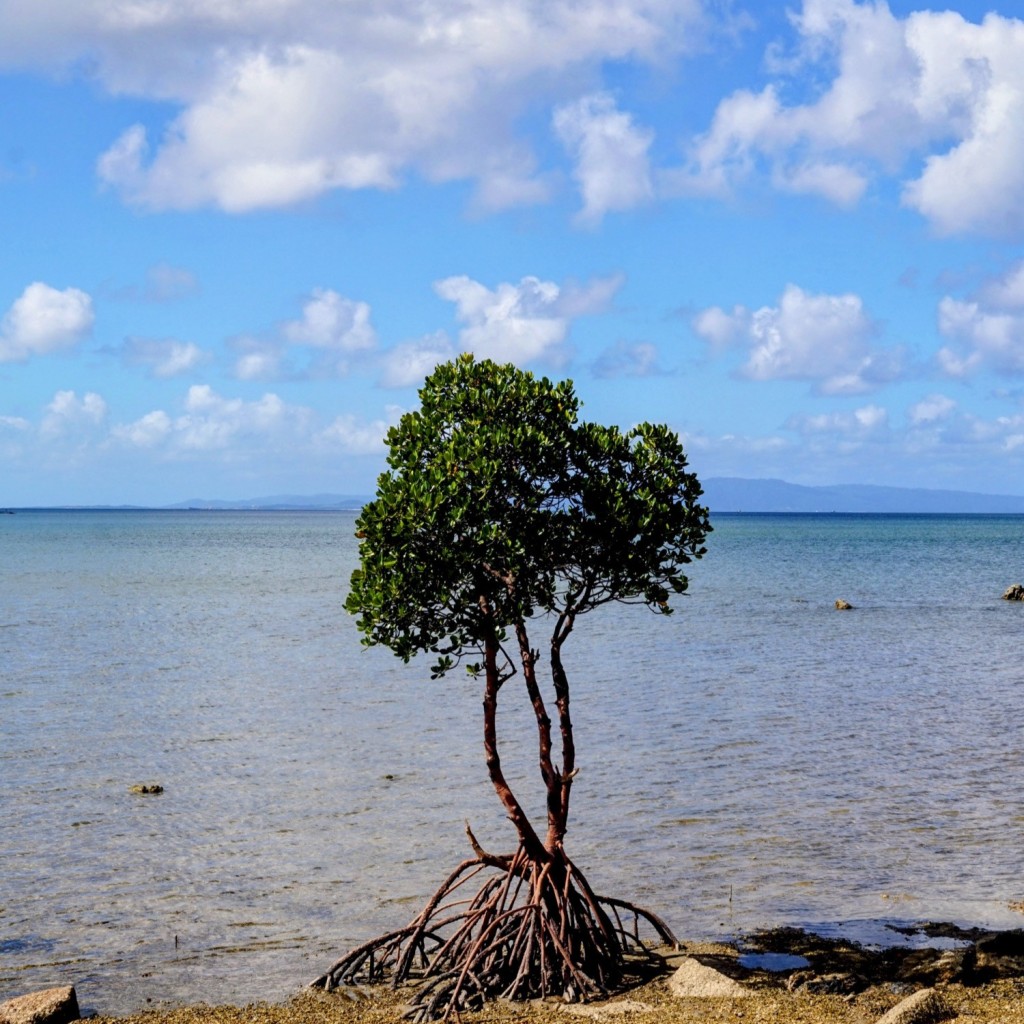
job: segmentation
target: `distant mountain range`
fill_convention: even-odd
[[[702,482],[705,492],[703,501],[713,512],[876,513],[979,513],[1024,514],[1024,496],[982,494],[962,491],[891,487],[866,485],[802,486],[774,479],[710,478]]]
[[[953,513],[1024,514],[1024,496],[983,494],[963,491],[857,485],[807,486],[792,484],[781,480],[714,477],[701,481],[705,492],[703,501],[713,512],[872,513]],[[313,495],[277,495],[238,501],[193,499],[164,507],[171,509],[237,510],[358,510],[370,497],[365,495],[343,495],[326,493]]]
[[[161,507],[168,510],[262,510],[267,511],[290,510],[358,510],[370,499],[367,495],[343,495],[322,493],[314,495],[276,495],[243,500],[193,499]]]

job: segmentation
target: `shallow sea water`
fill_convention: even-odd
[[[342,606],[355,556],[352,513],[39,512],[0,517],[0,998],[70,980],[85,1006],[118,1013],[162,1002],[279,1000],[298,990],[352,944],[410,919],[450,867],[466,855],[465,818],[488,848],[507,848],[511,833],[484,774],[477,687],[461,677],[431,683],[426,659],[406,666],[385,651],[364,651]],[[1024,517],[717,516],[707,558],[692,567],[690,593],[667,620],[634,608],[606,609],[581,620],[567,652],[581,771],[575,787],[569,850],[598,890],[647,903],[686,938],[732,937],[766,925],[796,924],[896,943],[885,923],[941,919],[997,927],[1024,926],[1010,904],[1023,899],[1024,674],[1020,660],[1024,607],[999,600],[1005,587],[1024,578]],[[530,718],[513,681],[502,691],[503,760],[527,807],[541,814]],[[153,781],[166,787],[157,797],[131,794],[130,785]],[[856,608],[835,612],[840,596]]]

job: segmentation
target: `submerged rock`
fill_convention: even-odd
[[[130,792],[136,794],[150,795],[153,794],[159,794],[164,792],[164,787],[157,783],[141,783],[130,786]]]

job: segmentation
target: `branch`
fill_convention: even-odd
[[[507,855],[494,855],[487,852],[481,847],[472,830],[468,820],[465,821],[465,832],[474,853],[481,863],[507,871],[511,867],[512,857]]]

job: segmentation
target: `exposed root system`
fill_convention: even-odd
[[[312,985],[329,991],[342,986],[389,981],[395,988],[411,981],[420,983],[405,1015],[416,1022],[450,1017],[464,1009],[478,1009],[486,999],[524,1000],[556,995],[571,1003],[605,997],[619,985],[631,964],[661,961],[650,949],[651,942],[676,945],[675,937],[661,918],[628,902],[595,895],[584,877],[561,851],[542,860],[529,858],[522,847],[511,857],[497,857],[483,853],[458,865],[411,924],[359,946],[336,963]],[[484,877],[474,896],[471,883]]]

